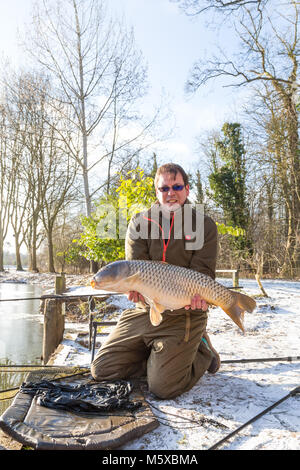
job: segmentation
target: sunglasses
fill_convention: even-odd
[[[180,191],[184,189],[185,185],[176,184],[172,186],[172,188],[174,191]],[[161,192],[169,192],[169,191],[171,188],[168,186],[162,186],[164,187],[160,187],[157,189]]]

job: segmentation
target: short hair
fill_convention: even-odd
[[[179,165],[174,163],[168,163],[161,166],[157,169],[154,181],[155,185],[155,189],[157,187],[157,183],[158,179],[161,174],[168,173],[173,174],[174,178],[175,179],[178,172],[181,174],[184,182],[184,184],[186,187],[189,183],[188,177],[186,173],[183,168]]]

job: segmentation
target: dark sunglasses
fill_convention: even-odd
[[[172,189],[175,191],[179,191],[183,190],[185,186],[184,185],[176,184],[172,186]],[[170,188],[169,186],[162,186],[164,187],[160,187],[157,189],[161,192],[169,192]]]

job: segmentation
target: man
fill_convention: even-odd
[[[164,311],[163,320],[159,326],[152,326],[149,317],[149,308],[145,305],[143,297],[137,292],[129,292],[128,299],[136,303],[136,308],[124,311],[116,327],[99,350],[91,368],[93,377],[97,380],[127,379],[147,375],[149,390],[161,398],[173,398],[192,388],[199,379],[207,370],[213,373],[217,371],[220,365],[219,356],[212,346],[206,331],[208,304],[197,294],[191,300],[190,305],[176,311]],[[214,278],[215,274],[217,247],[217,227],[210,217],[204,216],[201,220],[201,227],[197,227],[197,214],[194,208],[191,212],[192,219],[188,234],[183,212],[188,204],[189,187],[187,175],[179,165],[171,163],[162,166],[158,169],[155,177],[156,203],[150,210],[140,213],[133,217],[128,228],[125,243],[126,259],[158,260],[196,270]],[[203,241],[196,249],[189,249],[189,243],[202,229],[204,234]],[[177,236],[179,227],[181,231],[181,237]]]

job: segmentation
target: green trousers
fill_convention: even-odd
[[[147,375],[149,390],[160,398],[173,398],[192,388],[209,367],[213,356],[201,339],[207,325],[207,313],[192,312],[177,314],[173,312],[163,312],[163,320],[159,326],[153,326],[150,321],[149,316],[144,309],[136,307],[123,312],[118,323],[98,352],[91,366],[91,373],[96,381],[134,378]]]

